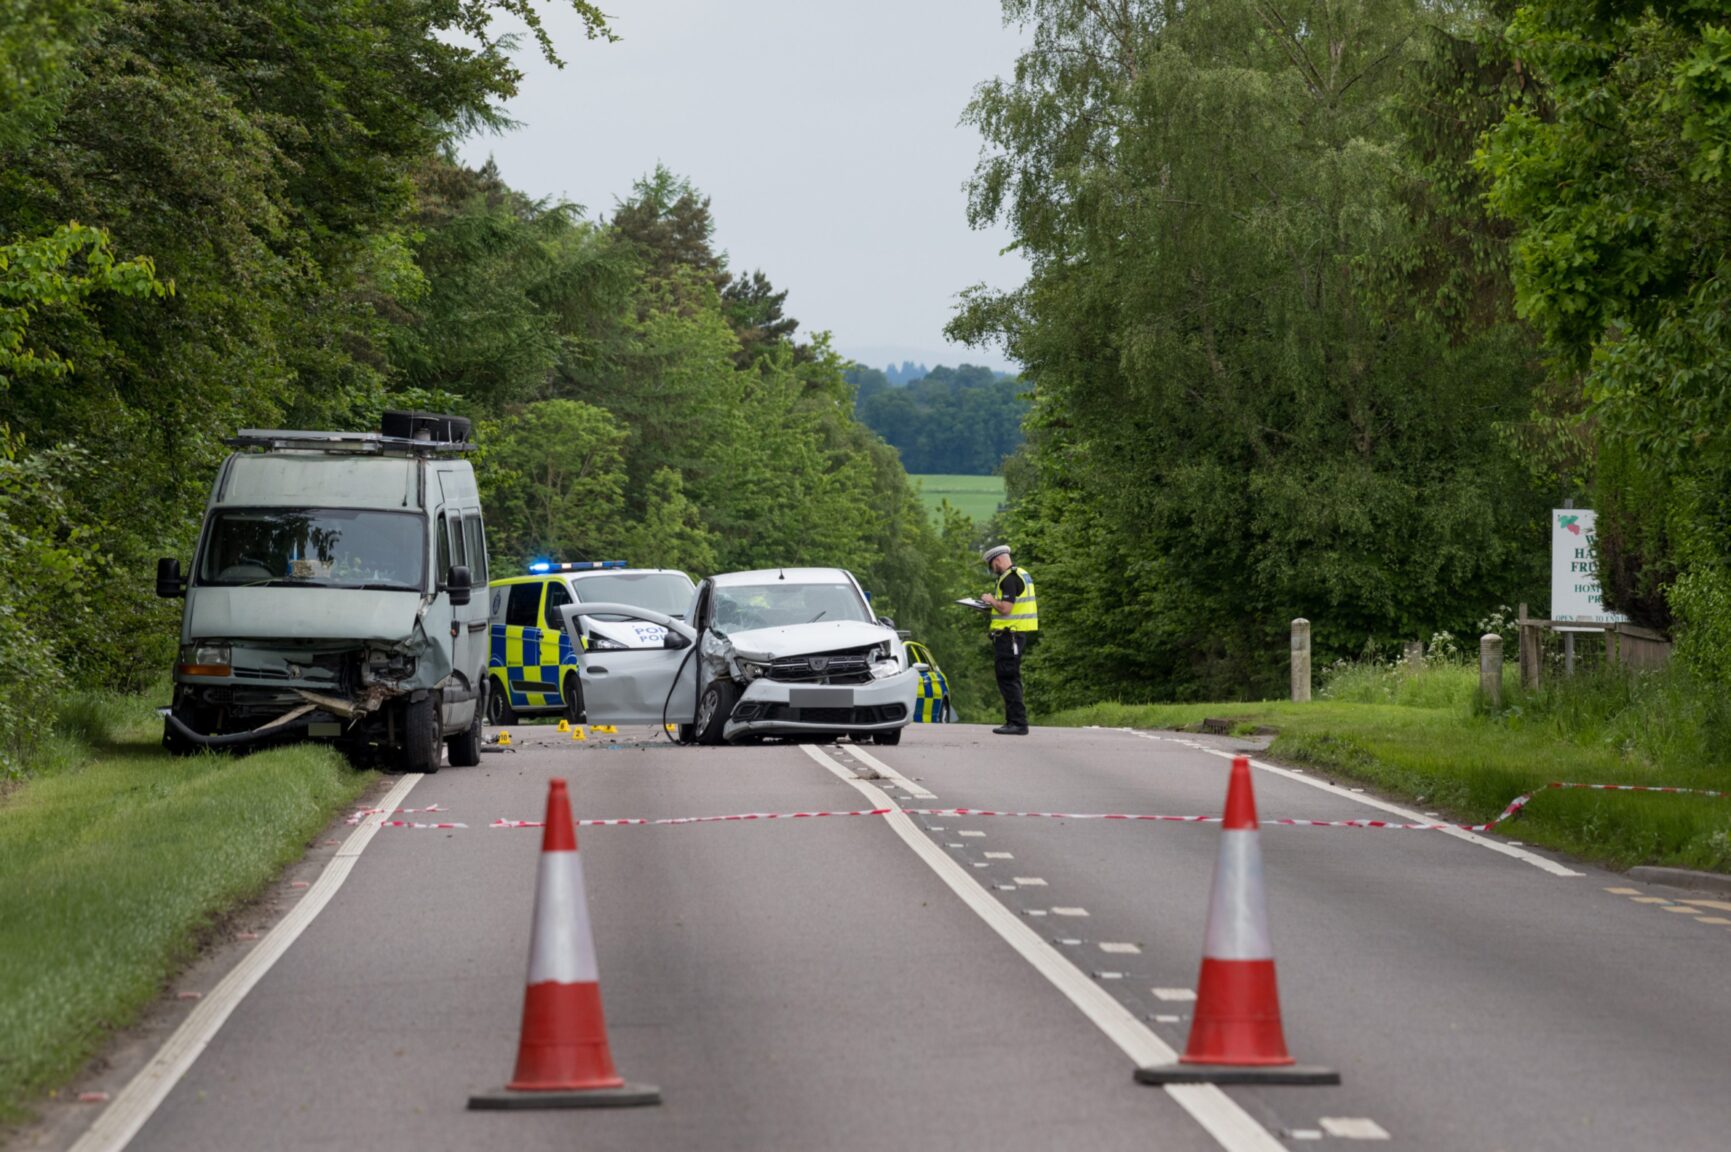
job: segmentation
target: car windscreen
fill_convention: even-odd
[[[667,616],[682,618],[689,608],[693,587],[689,579],[680,574],[655,572],[633,573],[626,572],[587,576],[572,581],[572,587],[581,601],[592,603],[620,603],[657,612]]]
[[[250,508],[217,511],[206,535],[197,575],[199,585],[323,587],[418,591],[424,588],[427,557],[426,526],[417,514],[357,509],[312,509]]]
[[[730,632],[824,621],[874,621],[869,608],[852,585],[845,583],[799,583],[779,581],[767,584],[718,586],[715,590],[714,625],[725,632]]]

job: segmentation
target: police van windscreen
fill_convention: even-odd
[[[426,526],[417,514],[357,509],[318,509],[242,508],[217,511],[206,535],[197,575],[199,585],[280,587],[301,586],[380,590],[420,591],[424,588],[427,562]]]
[[[719,586],[715,590],[715,626],[727,632],[836,620],[874,622],[869,608],[852,585],[844,583],[800,583],[779,581],[771,584]]]
[[[682,618],[689,608],[694,587],[688,579],[676,573],[625,573],[594,574],[571,582],[580,600],[589,603],[620,603],[657,612],[667,616]]]

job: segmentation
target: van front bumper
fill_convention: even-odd
[[[747,685],[723,730],[724,739],[745,735],[803,732],[822,733],[857,733],[894,731],[911,722],[920,675],[911,669],[868,683],[852,685],[803,685],[760,677]]]

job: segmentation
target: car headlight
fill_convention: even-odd
[[[743,677],[747,683],[766,675],[769,670],[768,665],[739,659],[738,664]]]
[[[232,647],[228,644],[196,643],[181,646],[176,670],[178,674],[190,676],[228,677],[232,671]]]
[[[628,650],[628,645],[607,637],[592,634],[587,639],[586,648],[590,651],[619,651]]]

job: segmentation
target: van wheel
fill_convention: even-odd
[[[437,706],[430,695],[417,702],[411,701],[403,706],[399,716],[403,726],[400,750],[400,763],[403,772],[436,773],[441,766],[443,751]]]
[[[480,763],[482,740],[482,722],[481,707],[477,705],[473,713],[471,724],[464,732],[445,741],[449,763],[454,767],[473,767]]]
[[[694,725],[696,742],[705,745],[720,745],[723,741],[723,731],[737,701],[740,693],[739,687],[730,680],[717,680],[708,685],[700,696]]]
[[[486,694],[486,709],[487,723],[496,727],[517,723],[518,717],[509,700],[508,689],[497,679],[489,678]]]
[[[579,676],[572,674],[565,677],[562,695],[564,704],[565,718],[573,725],[586,723],[586,711]]]

